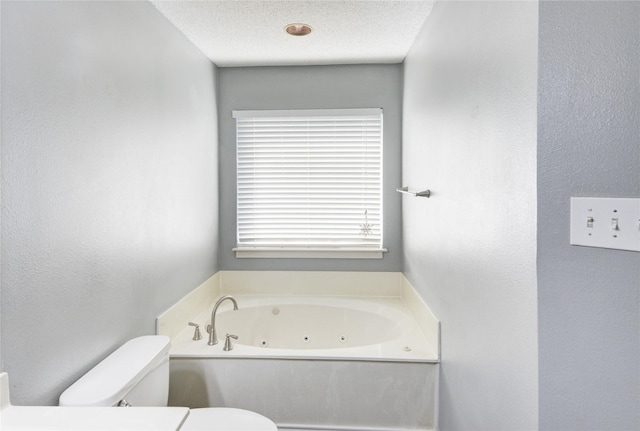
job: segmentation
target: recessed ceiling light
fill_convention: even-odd
[[[300,23],[293,23],[295,24],[290,24],[285,27],[285,31],[289,34],[295,36],[303,36],[307,35],[311,33],[312,29],[309,25]]]

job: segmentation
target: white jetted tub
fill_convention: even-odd
[[[437,427],[437,403],[439,364],[439,323],[401,274],[393,273],[223,272],[221,277],[195,290],[158,319],[158,332],[172,338],[169,404],[174,406],[205,407],[233,407],[254,411],[272,419],[280,430],[335,430],[346,431],[431,430]],[[221,302],[215,319],[219,343],[209,347],[206,325],[210,323],[213,306],[218,298],[230,294],[237,300],[238,310],[234,311],[232,301]],[[226,334],[238,335],[231,351],[223,351]],[[199,324],[203,339],[193,341],[194,328],[187,325],[189,321]]]
[[[220,305],[216,318],[216,326],[219,343],[214,346],[207,345],[208,334],[203,330],[211,321],[211,310],[207,310],[194,317],[192,321],[200,325],[203,339],[199,341],[192,341],[194,329],[187,326],[172,342],[171,357],[225,357],[304,358],[385,361],[432,362],[437,361],[436,351],[429,343],[400,298],[299,297],[235,295],[239,309],[234,312],[231,301],[225,301]],[[239,338],[233,341],[233,351],[222,351],[226,334],[234,334]]]

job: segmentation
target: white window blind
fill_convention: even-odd
[[[250,248],[265,249],[382,249],[382,109],[303,110],[287,111],[233,111],[237,129],[237,250]]]

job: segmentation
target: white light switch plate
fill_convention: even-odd
[[[640,251],[640,198],[605,198],[571,197],[571,211],[570,244],[575,245],[634,251]]]

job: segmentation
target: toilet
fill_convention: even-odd
[[[137,337],[128,341],[88,372],[61,394],[59,401],[59,406],[88,406],[92,407],[109,406],[154,406],[158,407],[167,406],[169,385],[169,355],[170,341],[168,337],[159,335]],[[179,431],[238,430],[265,431],[277,431],[276,425],[269,419],[257,413],[246,410],[231,408],[200,408],[189,410],[189,414]]]

